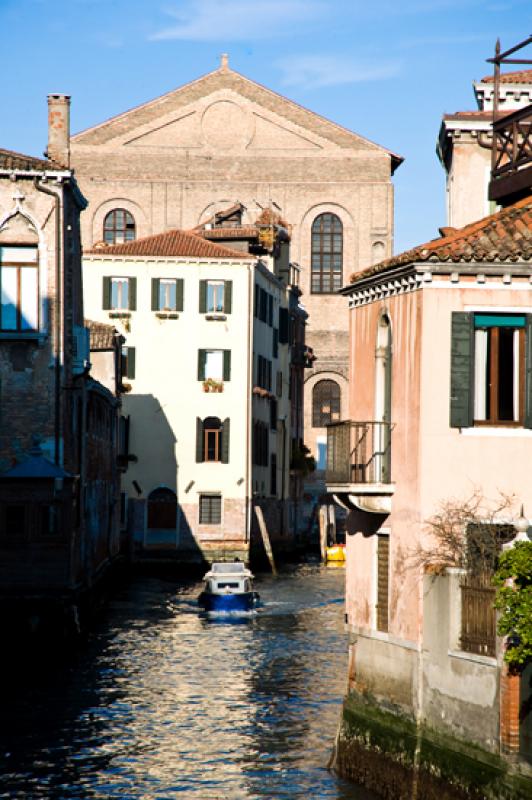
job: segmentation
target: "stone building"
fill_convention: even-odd
[[[68,164],[68,96],[49,96],[49,134],[48,159],[40,159],[0,149],[0,609],[4,627],[22,619],[38,629],[45,620],[61,617],[68,623],[79,624],[78,607],[118,554],[119,476],[117,466],[117,441],[120,400],[117,395],[90,376],[89,332],[84,323],[79,215],[86,204]]]
[[[80,186],[91,203],[81,222],[84,249],[90,249],[101,240],[113,243],[160,233],[173,228],[191,229],[237,201],[244,206],[244,224],[255,220],[262,209],[280,213],[291,223],[291,259],[300,265],[303,302],[309,315],[307,341],[318,356],[312,369],[307,372],[305,388],[305,442],[322,462],[326,423],[347,412],[348,318],[341,298],[334,294],[353,272],[392,254],[393,218],[393,188],[390,177],[402,160],[390,151],[314,113],[252,81],[229,68],[224,56],[220,68],[178,89],[71,137],[72,160]]]

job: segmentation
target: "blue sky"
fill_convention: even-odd
[[[532,0],[217,0],[0,0],[0,73],[3,77],[0,119],[0,146],[40,156],[46,145],[46,94],[59,91],[72,95],[72,132],[76,132],[168,91],[218,67],[221,52],[229,52],[231,66],[243,74],[405,157],[395,177],[395,252],[434,237],[439,226],[445,224],[444,176],[434,151],[442,114],[475,107],[471,84],[492,70],[485,60],[492,55],[498,35],[505,50],[532,33]]]

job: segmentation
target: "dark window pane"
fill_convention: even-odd
[[[333,291],[341,285],[342,260],[343,252],[343,230],[341,220],[335,215],[326,213],[318,216],[313,223],[311,237],[311,270],[312,274],[311,289],[313,293],[325,293]],[[340,278],[333,281],[332,271],[340,273]],[[320,280],[315,279],[319,273]]]

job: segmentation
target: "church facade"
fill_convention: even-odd
[[[308,313],[307,343],[318,356],[312,369],[306,371],[305,398],[305,442],[322,468],[327,422],[347,416],[348,362],[348,317],[343,299],[334,293],[346,283],[350,274],[392,255],[393,219],[393,187],[390,178],[402,159],[384,148],[308,110],[237,73],[229,67],[225,56],[219,69],[165,95],[108,120],[71,138],[71,159],[80,187],[90,203],[82,221],[83,246],[87,250],[103,240],[114,244],[159,233],[176,228],[188,231],[238,201],[252,222],[263,209],[280,213],[290,226],[290,258],[300,266],[302,301]]]

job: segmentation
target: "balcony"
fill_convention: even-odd
[[[521,196],[529,192],[532,187],[532,106],[529,105],[497,120],[493,123],[493,144],[491,180],[489,186],[489,199],[507,204],[516,200]]]
[[[327,425],[327,452],[326,481],[327,491],[333,495],[338,503],[346,508],[378,514],[389,514],[391,510],[391,500],[395,487],[391,480],[391,434],[393,427],[391,423],[374,421],[358,422],[347,420]]]

